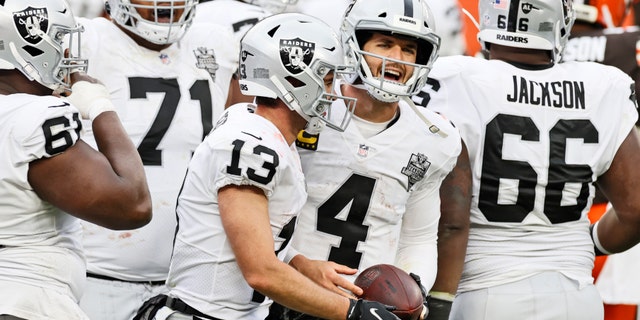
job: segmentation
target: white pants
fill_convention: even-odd
[[[520,281],[494,287],[461,293],[455,298],[449,320],[602,320],[604,316],[604,310],[602,300],[595,286],[589,285],[579,290],[577,282],[572,280],[557,272],[545,272]]]
[[[18,282],[4,281],[0,281],[0,320],[11,319],[56,319],[75,320],[90,320],[87,316],[79,307],[75,298],[52,289],[25,284]]]
[[[159,294],[166,294],[169,290],[163,285],[155,285],[106,280],[89,277],[88,276],[84,293],[80,301],[80,306],[85,312],[91,320],[130,320],[135,316],[137,311],[145,301]]]

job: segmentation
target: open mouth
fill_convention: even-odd
[[[402,75],[399,71],[393,70],[386,70],[383,76],[385,80],[390,80],[396,82],[400,82],[402,77]]]
[[[155,17],[157,22],[164,23],[168,23],[172,22],[172,9],[157,9],[155,13]]]

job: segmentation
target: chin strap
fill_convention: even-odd
[[[438,127],[432,123],[419,111],[417,106],[415,104],[411,99],[410,97],[403,97],[403,99],[411,108],[416,114],[427,126],[428,127],[430,132],[435,133],[439,135],[444,138],[448,137],[448,134],[444,132]]]

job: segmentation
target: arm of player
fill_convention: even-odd
[[[596,182],[613,206],[613,210],[608,210],[598,222],[593,231],[594,242],[600,251],[604,253],[616,253],[624,251],[634,246],[640,242],[640,197],[636,194],[640,188],[640,170],[637,169],[640,162],[640,141],[636,128],[632,129],[621,145],[616,154],[609,169]]]
[[[429,314],[426,319],[435,320],[444,320],[448,319],[453,299],[456,294],[465,259],[470,223],[470,211],[472,187],[472,178],[467,146],[462,142],[462,149],[455,167],[442,183],[440,190],[441,203],[440,207],[441,213],[438,230],[438,269],[435,281],[428,295],[427,303],[429,310]]]
[[[263,191],[253,186],[240,186],[231,185],[221,188],[218,192],[218,199],[222,223],[244,278],[251,287],[286,307],[311,315],[329,319],[375,319],[375,315],[382,317],[377,319],[398,319],[392,313],[386,310],[382,304],[371,302],[361,302],[343,297],[319,286],[287,264],[279,260],[274,253],[274,243],[268,213],[268,201]]]
[[[146,225],[151,219],[151,200],[141,159],[135,147],[128,136],[115,112],[101,112],[92,123],[93,130],[98,147],[97,151],[80,139],[63,153],[53,157],[40,159],[29,163],[28,181],[40,198],[81,219],[112,229],[134,229]],[[96,81],[85,76],[77,79]]]
[[[289,263],[292,267],[321,286],[343,296],[350,298],[354,298],[362,294],[362,289],[355,285],[347,279],[341,276],[341,274],[352,275],[357,273],[357,269],[350,268],[344,265],[329,261],[313,260],[307,258],[301,254],[297,254]]]

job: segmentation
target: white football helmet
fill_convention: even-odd
[[[319,132],[323,124],[343,132],[348,124],[355,105],[355,99],[325,92],[324,76],[334,71],[334,82],[346,73],[353,75],[355,71],[352,67],[346,65],[343,51],[337,35],[328,25],[316,18],[298,13],[282,13],[265,18],[249,29],[241,40],[240,65],[239,70],[241,91],[247,95],[280,99],[309,122],[306,130],[313,134]],[[332,100],[343,99],[348,109],[344,114],[333,119],[329,116]]]
[[[355,0],[347,9],[341,28],[342,42],[351,63],[359,66],[357,69],[358,75],[371,95],[380,101],[389,102],[398,101],[400,96],[412,96],[419,92],[424,86],[429,72],[438,54],[441,39],[436,34],[433,14],[424,0]],[[364,37],[364,32],[373,31],[394,35],[397,34],[417,40],[418,47],[417,62],[411,63],[380,56],[361,50],[365,42],[357,37]],[[382,77],[374,77],[364,58],[365,55],[376,57],[383,60],[382,70],[384,74],[387,63],[404,64],[414,67],[413,75],[404,83],[387,80]]]
[[[108,0],[108,10],[109,14],[119,25],[150,42],[161,45],[174,43],[182,38],[192,22],[194,17],[197,0],[139,0],[135,1],[129,0]],[[148,20],[143,18],[137,10],[153,10],[153,20]]]
[[[0,69],[18,69],[27,77],[55,91],[61,91],[70,87],[70,71],[86,71],[87,61],[80,58],[80,33],[84,30],[76,22],[68,3],[64,0],[5,0],[0,2]],[[69,48],[67,58],[64,54]],[[71,54],[78,53],[78,57]]]
[[[573,9],[571,0],[529,0],[525,1],[513,0],[479,0],[479,29],[478,38],[483,48],[487,50],[487,43],[493,43],[505,46],[534,49],[547,50],[551,51],[553,61],[558,62],[568,40],[571,28],[575,20],[575,13]]]
[[[270,12],[275,14],[280,13],[284,11],[288,5],[292,5],[296,4],[299,0],[241,0],[244,2],[260,6],[264,8]]]

